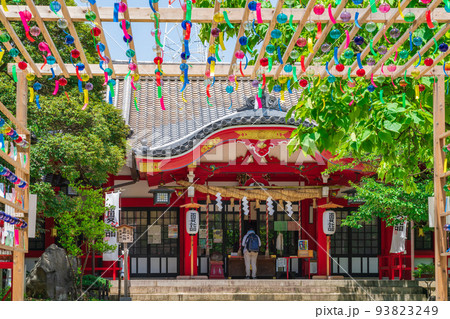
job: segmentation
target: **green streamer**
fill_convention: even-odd
[[[154,15],[155,21],[155,30],[156,28],[155,32],[157,32],[159,28],[159,20],[157,14]]]
[[[340,5],[341,4],[341,0],[336,0],[335,3],[336,5]]]
[[[312,82],[308,81],[308,91],[311,92],[311,83]]]
[[[247,53],[249,53],[253,52],[251,48],[249,46],[247,42],[246,47],[247,49]]]
[[[435,45],[435,49],[433,53],[433,55],[437,52],[438,48],[438,44],[435,38],[433,38]]]
[[[272,69],[272,59],[270,56],[268,59],[268,71],[269,73]]]
[[[405,70],[404,77],[404,81],[408,84],[409,84],[411,83],[407,81],[407,76],[406,78],[407,70]]]
[[[402,96],[403,108],[405,108],[406,102],[406,93],[403,93]]]
[[[129,70],[125,78],[126,81],[129,76],[130,76],[131,70]]]
[[[185,3],[187,4],[186,8],[187,6],[186,13],[186,19],[187,21],[191,21],[192,6],[192,2],[193,1],[189,0]]]
[[[155,33],[155,41],[160,48],[163,48],[163,45],[162,45],[158,36],[159,26],[159,20],[157,16],[155,14],[155,26],[156,24]]]
[[[380,100],[382,104],[385,104],[385,101],[383,99],[383,90],[380,90],[379,96],[380,94]]]
[[[12,68],[12,73],[14,82],[18,82],[16,69],[16,65],[13,65]]]
[[[258,97],[261,98],[262,96],[262,84],[259,84],[258,89]]]
[[[377,53],[374,51],[373,46],[373,39],[371,39],[370,42],[370,47],[371,53],[375,56],[377,56]]]
[[[218,62],[221,62],[221,60],[219,56],[218,49],[218,44],[216,44],[215,47],[215,55]]]
[[[156,87],[158,88],[158,98],[161,98],[162,96],[162,91],[161,86]]]
[[[375,0],[370,0],[370,4],[371,10],[372,13],[376,13],[377,11],[376,4]]]
[[[289,18],[289,25],[291,29],[295,32],[295,28],[293,26],[293,14],[291,14]]]
[[[213,105],[210,103],[209,98],[210,97],[206,97],[208,105],[212,107]]]
[[[110,89],[111,97],[114,97],[115,96],[114,87],[112,83],[110,83],[108,84]]]
[[[225,11],[223,12],[224,18],[227,24],[230,28],[234,29],[234,27],[229,20],[228,16],[227,11]]]
[[[295,82],[298,82],[298,80],[296,72],[296,66],[294,66],[293,69],[293,78]]]
[[[160,48],[163,48],[163,46],[160,41],[158,37],[155,37],[155,40],[157,44]]]
[[[354,82],[353,81],[351,77],[351,67],[349,67],[348,70],[348,78],[350,82]]]
[[[139,109],[137,103],[137,99],[135,96],[134,100],[134,104],[137,111],[139,112]]]

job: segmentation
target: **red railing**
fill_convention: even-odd
[[[400,253],[401,254],[396,254],[382,255],[378,256],[379,262],[379,279],[382,279],[383,277],[387,277],[392,280],[397,276],[400,280],[405,279],[412,279],[411,266],[411,255],[407,255]],[[431,258],[435,258],[428,255],[415,255],[415,258]],[[449,271],[450,267],[447,267],[447,271]],[[414,270],[418,269],[414,266]]]
[[[112,277],[116,281],[117,272],[122,270],[122,267],[118,267],[118,261],[103,261],[103,264],[108,264],[104,266],[98,266],[98,262],[104,257],[101,255],[95,255],[95,260],[94,267],[92,267],[92,256],[84,256],[80,258],[83,265],[87,257],[88,259],[87,265],[84,272],[85,275],[94,273],[97,271],[102,271],[101,277]],[[130,279],[130,259],[128,255],[128,279]],[[118,258],[123,259],[123,254]]]

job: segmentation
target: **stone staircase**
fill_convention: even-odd
[[[130,293],[132,300],[139,301],[368,301],[372,300],[381,301],[426,301],[425,289],[415,281],[365,280],[295,280],[218,280],[160,280],[138,280],[130,280]],[[112,281],[111,300],[118,300],[118,281]],[[122,283],[122,296],[123,294],[123,281]]]

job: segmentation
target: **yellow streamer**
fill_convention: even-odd
[[[398,10],[400,15],[404,20],[405,18],[402,12],[401,7],[401,1],[399,0],[398,3]]]
[[[5,50],[2,50],[0,53],[0,61],[1,63]]]
[[[214,77],[215,75],[215,61],[211,61],[210,72],[211,77]]]
[[[33,87],[31,87],[29,88],[30,94],[30,96],[29,101],[30,103],[34,101],[34,91]]]
[[[237,91],[239,86],[237,80],[237,76],[235,76],[235,85],[236,83],[235,91]]]
[[[313,48],[312,38],[308,38],[308,49],[310,53],[314,53]]]
[[[285,99],[285,94],[284,93],[286,92],[282,91],[280,93],[280,97],[281,101],[283,101],[284,103]]]
[[[444,165],[444,172],[448,171],[447,170],[447,158],[445,158]]]
[[[187,100],[185,99],[183,93],[185,92],[181,92],[181,96],[184,103],[187,103]]]
[[[419,99],[419,85],[415,85],[415,95],[416,99]]]
[[[84,89],[83,92],[84,90],[84,103],[85,105],[88,104],[89,100],[88,95],[88,90]]]
[[[317,84],[316,82],[316,87],[318,87],[320,83],[321,79],[321,77],[319,73]]]
[[[323,107],[321,111],[323,111],[326,105],[325,102],[324,98],[323,100],[322,98],[323,102]]]
[[[6,0],[1,0],[1,3],[4,11],[8,12],[9,11],[6,4]]]
[[[224,51],[226,50],[223,39],[223,32],[220,32],[219,35],[219,42],[222,50]]]

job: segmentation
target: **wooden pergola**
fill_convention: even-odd
[[[403,0],[398,7],[392,7],[386,14],[376,10],[370,4],[363,8],[346,8],[348,0],[337,1],[338,5],[334,5],[329,14],[318,15],[313,13],[313,8],[317,4],[315,0],[308,1],[304,8],[290,8],[284,4],[284,0],[279,0],[274,8],[262,8],[259,13],[249,9],[249,4],[254,1],[247,0],[244,8],[222,8],[220,1],[215,0],[213,8],[196,8],[190,0],[184,0],[185,7],[193,7],[189,15],[183,8],[159,8],[158,3],[154,3],[152,7],[128,8],[119,14],[119,20],[125,20],[129,22],[152,22],[157,30],[161,23],[194,23],[211,24],[212,28],[217,27],[218,22],[213,18],[215,14],[226,12],[229,22],[239,29],[231,61],[215,64],[214,77],[226,77],[235,73],[236,53],[241,47],[238,39],[246,33],[245,22],[257,20],[261,23],[268,24],[267,31],[261,40],[262,46],[254,63],[248,66],[240,73],[234,74],[240,78],[256,79],[262,68],[265,76],[278,79],[282,76],[293,77],[289,74],[283,74],[283,65],[274,60],[274,67],[269,71],[260,64],[265,54],[265,50],[271,39],[271,33],[276,27],[278,14],[283,11],[291,17],[295,31],[283,54],[282,61],[286,62],[308,22],[320,24],[322,31],[314,40],[314,45],[301,64],[298,60],[292,64],[297,67],[296,78],[300,79],[306,75],[324,78],[331,75],[339,78],[356,77],[358,69],[364,69],[366,79],[387,74],[393,80],[399,77],[437,77],[434,85],[435,165],[436,222],[435,236],[437,300],[447,300],[448,275],[447,266],[448,248],[444,229],[445,219],[450,213],[444,211],[445,193],[443,189],[446,177],[450,176],[450,172],[443,172],[445,138],[450,137],[450,132],[445,132],[445,70],[442,64],[450,51],[441,52],[430,65],[418,65],[417,61],[435,46],[437,42],[450,30],[450,14],[446,10],[441,0],[435,0],[427,4],[425,8],[407,8],[411,0]],[[104,76],[105,72],[98,63],[88,63],[83,47],[73,23],[86,23],[86,13],[90,11],[96,14],[95,21],[91,21],[92,26],[102,29],[102,23],[114,21],[114,7],[97,7],[94,0],[90,0],[85,7],[68,7],[64,0],[57,0],[61,6],[60,17],[47,6],[36,6],[32,0],[25,0],[26,5],[7,5],[8,11],[0,9],[0,19],[15,46],[21,53],[8,68],[11,73],[20,61],[26,61],[28,65],[27,69],[20,73],[33,73],[39,78],[52,75],[50,68],[43,68],[43,61],[33,61],[23,44],[28,39],[20,39],[11,24],[12,21],[21,21],[21,12],[28,11],[32,14],[31,22],[35,22],[41,30],[43,36],[64,77],[76,76],[75,66],[69,61],[63,61],[46,27],[45,22],[57,21],[63,17],[68,23],[69,34],[74,38],[74,45],[80,52],[80,59],[86,68],[81,72],[89,77]],[[407,31],[398,37],[384,55],[378,55],[374,66],[361,66],[355,61],[342,72],[336,71],[334,59],[329,60],[328,71],[324,65],[315,65],[314,59],[335,25],[352,24],[352,28],[342,37],[347,39],[338,46],[337,55],[341,56],[360,29],[367,22],[381,23],[386,27],[377,32],[371,39],[371,44],[376,45],[385,35],[386,29],[396,24],[409,24]],[[403,65],[397,65],[394,72],[383,71],[383,67],[387,60],[392,57],[418,27],[425,23],[430,23],[430,17],[439,24],[444,24],[428,42],[424,43],[420,50]],[[163,63],[164,74],[159,73],[160,66],[152,62],[138,61],[135,55],[129,60],[136,64],[135,74],[148,77],[181,76],[180,64],[189,62],[180,59],[180,63]],[[190,63],[189,76],[207,78],[212,65],[208,63]],[[124,77],[130,72],[127,64],[115,63],[109,58],[108,68],[112,71],[111,78]],[[100,32],[100,40],[105,46],[103,56],[111,57],[104,32]],[[27,81],[18,81],[18,96],[27,93]],[[403,11],[415,13],[415,20],[411,23],[405,21]],[[361,60],[365,59],[372,51],[368,44],[360,53]],[[344,22],[340,15],[345,9],[352,17]],[[209,47],[218,41],[211,35],[209,41]],[[128,43],[130,50],[135,50],[134,40]],[[8,51],[14,46],[6,41],[4,45]],[[162,57],[162,48],[156,52],[156,57]],[[128,29],[128,35],[133,35],[131,25]],[[161,38],[156,31],[156,37],[159,42]],[[373,1],[377,7],[381,2]],[[184,29],[183,36],[189,37]],[[16,285],[14,289],[21,290]],[[212,51],[209,56],[214,57]],[[20,299],[19,293],[15,296]]]

